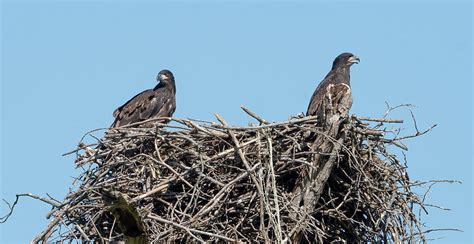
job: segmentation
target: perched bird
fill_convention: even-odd
[[[173,74],[168,70],[161,70],[157,77],[158,84],[155,88],[146,90],[138,94],[114,111],[113,115],[116,119],[110,127],[115,128],[149,119],[156,118],[171,117],[176,108],[175,96],[176,92],[175,82]]]
[[[350,92],[350,69],[351,65],[360,61],[360,59],[354,55],[350,53],[341,53],[333,62],[332,69],[321,82],[316,89],[313,94],[310,101],[306,114],[307,116],[311,115],[315,115],[322,116],[322,113],[324,113],[324,102],[325,96],[333,97],[337,94],[326,94],[329,92],[334,92],[334,90],[329,88],[342,84],[347,86]],[[337,93],[338,89],[335,90]]]

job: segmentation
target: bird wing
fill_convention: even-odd
[[[141,101],[153,90],[149,89],[148,89],[136,95],[132,98],[127,101],[126,103],[114,110],[113,115],[115,117],[119,116],[123,111],[129,111],[129,112],[139,104],[139,101]]]
[[[320,83],[314,92],[310,100],[306,114],[307,116],[312,115],[316,115],[316,111],[318,111],[321,104],[323,102],[326,91],[326,88],[331,82],[334,77],[334,75],[331,71]]]
[[[148,97],[148,101],[146,105],[141,107],[139,112],[139,116],[141,120],[144,120],[149,119],[154,117],[158,118],[159,117],[167,117],[171,116],[168,112],[168,110],[167,110],[172,99],[171,95],[168,90],[162,89],[160,89],[155,92],[152,96]]]
[[[116,118],[111,127],[118,127],[129,124],[145,120],[156,117],[170,117],[175,109],[175,102],[173,97],[167,89],[159,88],[155,90],[147,90],[135,96],[122,106],[118,108],[114,111],[114,117]]]
[[[325,96],[328,91],[327,92],[327,87],[332,84],[334,84],[345,83],[345,79],[343,75],[336,72],[330,71],[327,76],[323,79],[314,92],[310,100],[306,114],[307,116],[310,115],[317,115],[318,111],[319,111],[324,100]]]
[[[111,127],[117,127],[131,123],[135,122],[140,121],[140,111],[143,110],[143,107],[146,107],[149,99],[154,94],[153,90],[149,89],[142,92],[138,94],[128,101],[123,105],[116,109],[113,114],[115,118],[115,120]]]

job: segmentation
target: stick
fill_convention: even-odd
[[[232,242],[236,242],[236,240],[231,238],[230,238],[220,235],[208,232],[195,229],[187,227],[177,223],[175,223],[171,221],[163,219],[158,216],[153,214],[148,214],[147,217],[154,220],[164,223],[169,224],[182,229],[186,231],[188,231],[200,234],[214,237],[227,241]]]

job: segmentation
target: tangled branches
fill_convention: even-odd
[[[423,229],[413,209],[413,205],[423,206],[422,199],[411,190],[415,183],[410,182],[405,165],[386,150],[390,143],[402,147],[399,137],[387,138],[388,130],[382,124],[403,122],[396,120],[353,117],[342,119],[338,137],[327,135],[327,128],[316,127],[316,117],[295,117],[283,122],[269,123],[246,109],[244,110],[259,121],[260,125],[232,127],[217,115],[222,124],[184,119],[173,119],[175,125],[160,124],[152,128],[125,128],[108,130],[95,149],[81,143],[77,151],[76,165],[85,169],[77,179],[78,189],[70,192],[62,203],[56,203],[50,215],[55,219],[34,241],[49,240],[141,240],[145,242],[168,241],[235,241],[256,242],[285,241],[300,242],[317,240],[321,242],[350,240],[358,242],[403,241],[425,240]],[[324,164],[333,161],[332,166],[321,183],[317,181]],[[315,143],[318,139],[330,146],[328,151]],[[321,188],[318,194],[308,194],[310,189]],[[378,122],[374,125],[364,124],[364,120]]]
[[[391,130],[384,125],[404,121],[381,118],[347,117],[347,110],[330,110],[325,124],[313,116],[298,116],[282,122],[269,123],[247,109],[242,108],[252,117],[258,120],[260,124],[239,127],[229,126],[223,118],[215,114],[220,123],[173,118],[171,124],[158,123],[152,128],[138,126],[105,130],[105,136],[94,145],[86,145],[81,142],[76,150],[76,166],[85,169],[75,182],[77,189],[71,191],[62,202],[36,197],[54,207],[48,215],[54,220],[32,242],[77,240],[88,241],[127,241],[138,243],[170,241],[189,242],[227,241],[232,242],[324,242],[340,241],[363,242],[384,242],[425,241],[425,231],[414,208],[424,209],[423,197],[417,196],[412,188],[426,183],[409,181],[406,165],[389,152],[388,147],[392,145],[406,149],[401,140],[424,134],[433,128],[409,136],[401,137],[398,130]]]

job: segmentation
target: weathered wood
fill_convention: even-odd
[[[325,185],[338,159],[344,137],[344,133],[341,129],[343,124],[347,118],[349,110],[352,104],[351,92],[349,87],[343,83],[339,85],[332,85],[328,86],[323,106],[319,107],[317,113],[321,118],[318,124],[324,128],[321,134],[318,134],[315,140],[311,145],[311,149],[320,153],[315,155],[311,165],[304,168],[298,183],[293,191],[294,196],[292,203],[294,209],[300,209],[304,215],[308,215],[313,212]],[[302,235],[302,231],[304,226],[300,226],[293,234],[292,238],[293,242],[300,242]],[[294,214],[293,218],[298,218]]]

